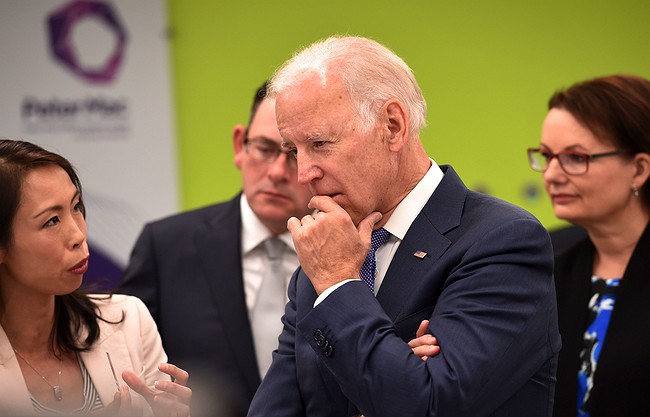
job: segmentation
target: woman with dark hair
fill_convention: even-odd
[[[88,265],[89,256],[86,238],[86,226],[81,184],[71,164],[64,158],[29,142],[0,139],[0,387],[0,415],[32,415],[36,414],[129,416],[141,414],[188,416],[191,390],[185,386],[188,376],[186,372],[166,362],[166,357],[155,324],[143,303],[138,298],[121,295],[89,296],[79,289]],[[131,394],[127,386],[118,381],[119,376],[137,393]]]
[[[549,101],[549,111],[543,124],[540,147],[527,150],[531,168],[543,173],[544,183],[557,217],[583,227],[587,232],[587,236],[556,256],[555,273],[562,349],[559,358],[554,413],[555,417],[576,416],[650,416],[650,403],[647,399],[650,370],[650,309],[647,302],[650,297],[650,230],[648,226],[650,213],[650,82],[642,77],[627,75],[613,75],[585,81],[555,93]]]

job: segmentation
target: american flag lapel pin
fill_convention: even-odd
[[[420,259],[422,259],[426,257],[427,255],[427,253],[419,250],[412,255]]]

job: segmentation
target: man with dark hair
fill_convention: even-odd
[[[230,201],[173,216],[146,225],[136,243],[122,281],[122,291],[140,297],[149,308],[158,326],[169,361],[190,372],[190,385],[194,392],[192,410],[197,416],[234,417],[244,416],[251,400],[271,360],[271,351],[277,347],[277,338],[281,330],[280,318],[286,299],[286,286],[291,274],[298,264],[292,240],[286,228],[287,219],[293,216],[301,217],[309,212],[307,204],[311,195],[306,186],[298,184],[296,161],[280,150],[280,138],[272,102],[266,98],[266,82],[255,94],[248,127],[236,125],[233,132],[235,164],[242,173],[243,192]],[[271,256],[265,249],[267,242],[274,242],[279,254]],[[267,279],[266,271],[279,270],[280,280]],[[274,298],[266,292],[266,284],[277,283]]]

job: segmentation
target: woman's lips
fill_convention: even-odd
[[[557,194],[552,196],[552,199],[553,203],[558,204],[566,204],[572,202],[576,199],[576,196],[567,194]]]
[[[83,274],[87,271],[88,267],[88,257],[86,257],[86,258],[74,266],[68,271],[75,274]]]

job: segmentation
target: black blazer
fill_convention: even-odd
[[[578,242],[583,240],[587,237],[587,233],[585,229],[579,226],[574,225],[570,225],[554,229],[549,231],[549,233],[553,247],[554,254],[557,256],[562,252],[567,250]]]
[[[176,215],[146,225],[133,248],[130,261],[123,275],[121,291],[141,298],[150,310],[156,322],[170,362],[190,372],[189,386],[193,389],[192,414],[198,416],[245,417],[250,402],[260,382],[246,305],[241,262],[241,230],[240,195],[231,201]]]
[[[590,395],[590,416],[595,417],[621,416],[625,417],[650,416],[650,402],[647,397],[650,392],[650,273],[650,227],[647,227],[636,247],[625,272],[619,288],[616,302],[594,376],[594,385]],[[577,374],[579,366],[579,356],[583,334],[588,324],[588,302],[590,294],[590,282],[593,266],[594,248],[589,238],[585,239],[572,248],[556,257],[555,275],[558,303],[560,333],[562,338],[562,347],[559,358],[555,403],[555,417],[575,417],[577,413]]]

